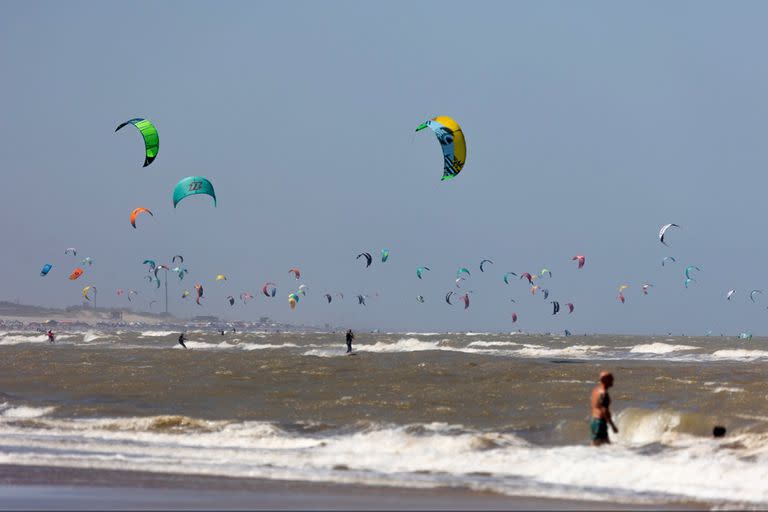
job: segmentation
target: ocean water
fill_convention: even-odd
[[[704,501],[715,506],[768,507],[768,340],[715,337],[561,336],[485,333],[413,333],[357,334],[355,357],[346,356],[343,334],[319,333],[293,334],[188,332],[187,351],[176,343],[177,333],[167,331],[61,332],[52,346],[42,334],[27,332],[0,332],[0,463],[131,470],[416,487],[452,486],[507,494],[648,503]],[[615,372],[612,410],[620,431],[610,447],[589,447],[589,395],[600,369]],[[729,431],[723,439],[712,439],[713,425],[725,425]]]

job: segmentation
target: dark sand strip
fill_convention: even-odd
[[[7,465],[0,465],[0,510],[210,510],[215,509],[238,510],[270,509],[295,510],[573,510],[702,510],[709,508],[700,503],[644,505],[507,496],[452,488],[430,489],[416,489],[208,476],[196,476],[161,473]]]

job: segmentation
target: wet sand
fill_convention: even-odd
[[[693,502],[678,504],[650,505],[507,496],[454,488],[420,489],[218,477],[180,475],[176,474],[9,465],[0,465],[0,510],[208,510],[215,509],[240,510],[523,510],[707,510],[705,505]]]

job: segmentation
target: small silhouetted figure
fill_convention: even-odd
[[[55,341],[55,336],[52,330],[48,330],[47,335],[49,343],[54,343]]]
[[[232,331],[233,334],[236,333],[236,330],[233,326]]]
[[[178,339],[178,343],[186,349],[188,349],[187,348],[184,342],[186,341],[184,333],[182,332],[179,337]]]
[[[348,329],[348,330],[346,334],[347,354],[348,353],[352,352],[352,343],[355,337],[351,329]]]
[[[715,426],[713,429],[713,437],[718,438],[724,437],[726,433],[726,428],[722,426]]]
[[[220,329],[220,334],[223,335],[225,334],[225,331],[222,329]]]

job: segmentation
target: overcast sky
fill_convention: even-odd
[[[749,289],[767,288],[765,214],[768,121],[767,2],[38,2],[3,2],[0,20],[0,167],[4,183],[0,298],[55,307],[80,304],[83,285],[97,286],[99,306],[128,305],[115,288],[140,291],[132,306],[144,310],[161,295],[145,281],[145,257],[168,263],[174,254],[183,254],[190,274],[170,281],[170,311],[176,315],[215,314],[230,319],[255,319],[264,314],[288,322],[402,330],[555,330],[614,332],[765,332],[768,328],[768,293],[751,303]],[[415,126],[435,115],[449,115],[461,123],[468,145],[467,163],[458,178],[443,183],[441,148],[431,131],[414,133]],[[504,285],[503,272],[535,272],[549,267],[554,277],[541,279],[552,300],[575,303],[575,312],[551,316],[552,306],[520,280]],[[142,138],[132,126],[114,134],[116,125],[135,116],[149,118],[160,131],[160,151],[155,163],[144,169]],[[216,188],[218,207],[206,196],[190,197],[173,209],[171,196],[176,181],[190,175],[208,176]],[[462,265],[473,272],[461,288],[473,291],[468,311],[443,301]],[[356,254],[391,249],[390,260],[364,269]],[[179,295],[199,281],[205,288],[204,308]],[[309,295],[291,312],[285,297],[305,282]],[[96,261],[77,282],[66,278],[84,255]],[[226,304],[224,297],[246,291],[258,296],[246,306]],[[669,249],[657,242],[658,227],[669,221],[683,226],[668,233]],[[683,286],[683,268],[692,263],[703,269],[687,291]],[[278,282],[278,296],[269,300],[256,294],[265,280]],[[153,210],[132,229],[127,217],[138,205]],[[345,299],[328,305],[321,294],[345,292]],[[619,284],[630,284],[625,305],[616,300]],[[581,271],[570,258],[577,253],[588,257]],[[420,264],[431,268],[420,282],[414,272]],[[44,262],[55,266],[47,278],[38,276]],[[357,306],[357,293],[370,294],[367,307]],[[484,257],[495,261],[482,274],[477,266]],[[303,271],[299,282],[286,272],[295,265]],[[677,263],[661,268],[665,255],[677,257]],[[78,259],[63,254],[69,246],[78,247]],[[655,284],[646,297],[640,290],[644,282]],[[738,291],[729,303],[724,296],[730,287]],[[212,281],[219,272],[229,276],[225,283]]]

